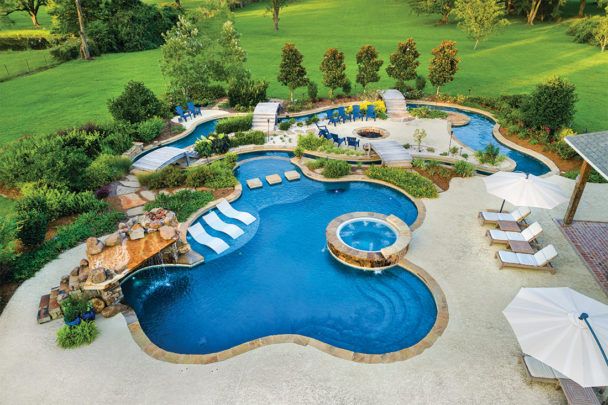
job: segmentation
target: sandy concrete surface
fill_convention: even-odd
[[[516,339],[501,312],[521,287],[569,286],[604,302],[608,300],[553,221],[564,213],[565,206],[552,211],[533,210],[531,219],[540,221],[545,230],[540,243],[553,243],[559,252],[556,275],[498,268],[493,255],[497,248],[490,247],[476,218],[478,209],[500,206],[499,200],[485,193],[481,178],[452,180],[451,188],[438,199],[425,201],[428,211],[424,225],[415,231],[408,258],[428,271],[439,283],[447,296],[450,318],[447,329],[434,345],[419,356],[402,362],[376,365],[359,364],[332,357],[313,348],[286,344],[263,347],[223,362],[210,365],[175,365],[154,360],[143,353],[131,338],[122,315],[98,322],[101,334],[91,346],[72,350],[61,350],[54,344],[55,332],[61,325],[60,321],[37,325],[35,315],[39,297],[55,285],[60,276],[68,272],[84,254],[83,245],[68,251],[19,288],[0,318],[0,404],[76,403],[257,404],[333,403],[346,404],[464,404],[533,404],[564,403],[563,394],[549,385],[527,383],[518,360],[519,349]],[[608,185],[588,185],[577,219],[608,220]],[[561,178],[551,178],[570,191],[574,182]]]

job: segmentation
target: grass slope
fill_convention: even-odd
[[[310,77],[320,85],[319,63],[326,48],[335,46],[346,53],[349,77],[355,82],[355,53],[363,43],[377,46],[385,62],[396,47],[397,42],[411,36],[415,38],[422,56],[419,73],[426,74],[432,48],[444,39],[457,40],[462,62],[456,80],[441,91],[452,94],[495,95],[527,92],[536,84],[553,75],[560,75],[575,83],[580,97],[575,125],[578,130],[599,130],[608,128],[608,105],[605,101],[608,87],[608,53],[601,54],[597,48],[572,42],[566,34],[566,24],[539,24],[531,28],[518,20],[473,51],[473,44],[455,25],[435,26],[436,18],[412,14],[407,3],[390,0],[376,0],[371,7],[367,0],[303,0],[289,4],[281,14],[281,31],[274,33],[270,16],[264,16],[264,4],[258,4],[237,12],[236,25],[242,36],[242,43],[248,53],[249,66],[256,77],[270,81],[269,96],[286,97],[289,92],[276,81],[281,46],[287,41],[295,42],[303,53]],[[107,99],[120,93],[125,83],[130,79],[142,81],[158,93],[163,91],[165,83],[158,66],[160,50],[142,52],[107,55],[90,62],[74,61],[46,71],[0,83],[0,142],[5,142],[26,134],[37,134],[91,120],[101,120],[109,118],[106,106]],[[393,85],[384,71],[384,65],[379,89]]]

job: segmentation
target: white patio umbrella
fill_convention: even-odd
[[[504,200],[500,210],[504,207],[504,202],[507,201],[516,206],[536,207],[546,209],[551,209],[567,201],[568,197],[566,196],[558,185],[551,183],[539,177],[519,172],[498,172],[484,178],[485,185],[488,192]]]
[[[514,299],[503,312],[515,333],[523,352],[544,363],[584,387],[608,386],[608,359],[605,352],[608,341],[608,306],[568,288],[522,288]]]

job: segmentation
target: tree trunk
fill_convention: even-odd
[[[274,29],[277,33],[279,30],[279,8],[274,8],[273,11],[273,17]]]
[[[437,86],[436,95],[438,96],[440,93],[440,86]]]
[[[528,18],[527,21],[529,25],[534,25],[534,21],[540,8],[540,6],[542,2],[542,0],[533,0],[530,11],[528,14]]]
[[[39,21],[38,21],[37,17],[37,13],[32,11],[29,11],[29,14],[31,18],[33,24],[36,28],[40,27]]]
[[[580,0],[580,2],[578,16],[580,18],[584,17],[584,11],[586,7],[586,0]]]
[[[90,50],[88,44],[88,42],[84,28],[84,20],[82,14],[82,10],[80,0],[75,0],[77,12],[79,27],[79,33],[81,40],[81,48],[80,46],[81,57],[85,60],[91,60]]]
[[[474,46],[474,50],[476,50],[478,46],[479,42],[479,38],[478,40],[477,38]]]
[[[182,8],[181,0],[175,0],[175,5],[176,3],[177,8]]]

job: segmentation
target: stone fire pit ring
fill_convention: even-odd
[[[327,246],[329,251],[336,260],[350,267],[366,271],[380,271],[394,266],[398,264],[407,252],[412,235],[411,231],[408,225],[396,216],[370,212],[353,212],[337,217],[328,224],[326,231]],[[361,250],[348,245],[340,236],[340,232],[343,226],[358,221],[365,221],[378,222],[383,224],[395,232],[395,241],[390,245],[374,251],[368,250]]]
[[[361,127],[353,130],[353,135],[364,139],[368,139],[375,140],[387,138],[390,136],[390,132],[384,129],[377,127]]]

